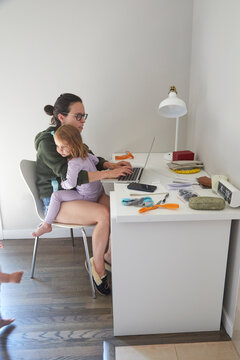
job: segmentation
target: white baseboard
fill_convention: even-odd
[[[3,230],[3,239],[33,239],[32,235],[33,229],[21,229],[17,230]],[[45,234],[44,234],[43,238],[55,238],[70,237],[70,230],[65,228],[55,227],[52,232]],[[87,236],[92,236],[93,228],[94,227],[88,227],[87,226],[86,231]],[[80,231],[78,229],[74,229],[73,231],[75,236],[77,237],[81,235]]]
[[[233,323],[225,309],[223,307],[222,316],[222,322],[225,329],[228,335],[232,338],[233,334],[233,330],[234,328]]]

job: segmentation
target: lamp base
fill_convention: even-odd
[[[170,153],[165,153],[164,156],[164,160],[171,161],[173,160],[173,152],[168,152]]]

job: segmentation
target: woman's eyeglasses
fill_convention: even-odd
[[[61,114],[69,115],[73,115],[76,119],[77,121],[81,121],[82,117],[83,118],[86,120],[88,116],[88,114],[84,114],[78,113],[77,114],[71,113],[63,113]]]

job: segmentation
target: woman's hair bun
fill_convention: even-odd
[[[52,116],[53,114],[54,107],[51,105],[46,105],[44,108],[45,113],[48,115]]]

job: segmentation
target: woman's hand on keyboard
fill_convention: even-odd
[[[128,166],[121,166],[112,170],[106,171],[104,171],[104,177],[105,179],[118,178],[120,176],[125,176],[127,174],[132,174],[132,168],[131,168]]]
[[[126,166],[130,169],[132,169],[132,165],[129,162],[125,161],[120,161],[116,163],[110,162],[105,162],[104,164],[104,168],[107,169],[113,170],[114,169],[121,167]]]

